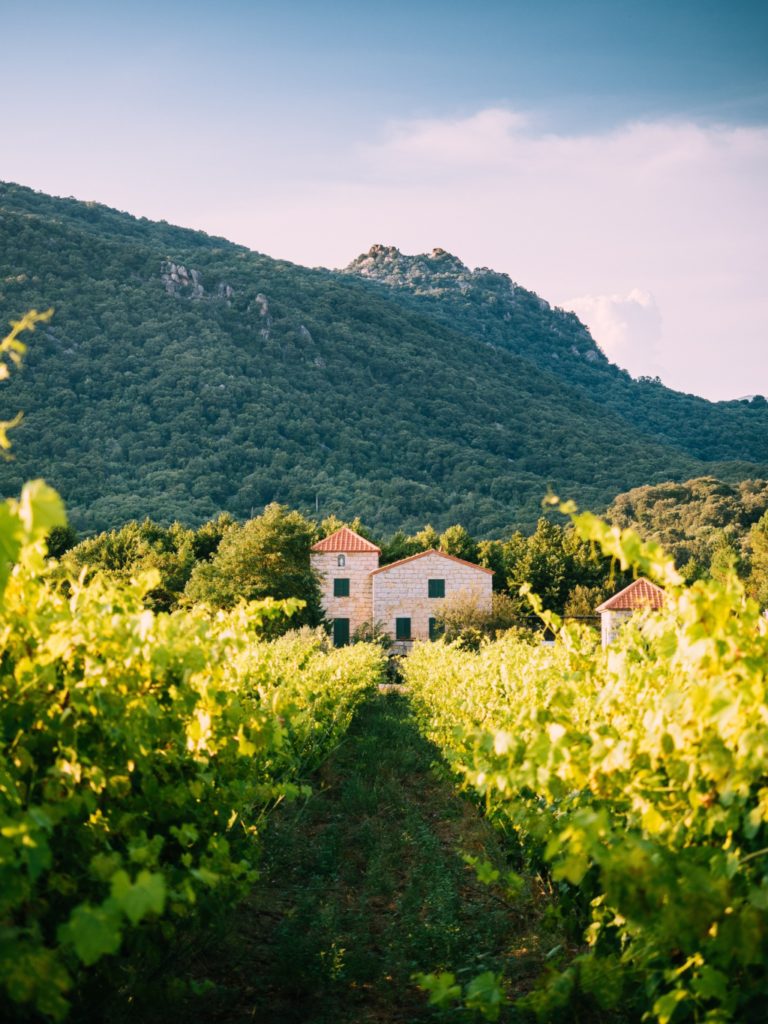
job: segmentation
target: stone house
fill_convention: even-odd
[[[326,615],[333,623],[334,644],[345,644],[361,625],[376,623],[391,636],[397,650],[407,653],[414,641],[435,638],[437,613],[448,599],[470,599],[481,608],[491,612],[493,571],[433,549],[379,568],[380,549],[348,528],[344,527],[311,547],[311,564],[321,577],[322,604]]]
[[[601,615],[602,646],[605,647],[616,639],[622,625],[638,610],[647,609],[659,610],[663,607],[665,596],[663,589],[645,578],[641,577],[601,604],[595,611]]]
[[[379,567],[380,549],[346,526],[311,547],[310,560],[311,566],[320,575],[322,604],[326,617],[333,622],[334,644],[339,645],[346,643],[360,626],[372,621],[373,614],[371,573]]]

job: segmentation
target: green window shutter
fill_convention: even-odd
[[[337,618],[333,620],[333,641],[335,646],[338,647],[348,644],[350,640],[350,620],[347,618]]]
[[[428,579],[428,598],[445,598],[445,579]]]
[[[411,640],[411,617],[398,617],[396,620],[396,640]]]
[[[349,578],[336,578],[334,581],[334,597],[348,597],[350,593],[350,582]]]
[[[436,618],[430,616],[429,621],[429,639],[434,641],[439,638],[442,634],[442,630],[438,626]]]

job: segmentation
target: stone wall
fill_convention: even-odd
[[[396,617],[407,617],[411,619],[411,640],[429,639],[429,619],[435,617],[444,604],[459,597],[475,599],[481,608],[490,612],[492,600],[492,574],[435,553],[431,553],[408,560],[373,575],[373,617],[395,639]],[[429,598],[428,593],[428,579],[443,579],[445,583],[445,598]],[[402,643],[401,647],[407,650],[411,645]]]
[[[350,619],[350,636],[361,624],[372,621],[371,577],[370,573],[378,567],[379,561],[378,553],[370,552],[344,553],[345,566],[338,566],[339,552],[311,552],[311,567],[320,574],[322,602],[325,613],[329,619],[346,618]],[[334,597],[334,585],[332,581],[337,578],[350,579],[349,597]]]
[[[633,610],[628,610],[621,609],[617,610],[610,610],[601,612],[601,624],[602,646],[605,647],[614,641],[618,635],[620,628],[633,616]]]

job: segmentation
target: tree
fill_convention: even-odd
[[[492,639],[499,634],[512,629],[521,630],[527,635],[534,635],[524,627],[528,624],[521,621],[517,613],[516,605],[507,594],[494,592],[490,611],[483,607],[474,595],[458,595],[446,601],[436,615],[437,628],[447,641],[460,639],[465,646],[477,648],[485,637]]]
[[[724,531],[719,531],[713,543],[709,569],[709,574],[712,579],[723,582],[728,575],[734,572],[738,573],[741,566],[741,559],[738,551]]]
[[[189,603],[203,602],[219,607],[230,608],[242,598],[250,600],[271,596],[276,599],[299,598],[306,603],[304,609],[289,621],[278,624],[280,630],[293,625],[319,625],[323,619],[318,576],[310,567],[310,548],[315,539],[315,525],[298,512],[289,510],[284,506],[274,503],[267,506],[262,515],[250,520],[240,527],[231,527],[226,530],[216,553],[210,561],[197,563],[185,590],[185,598]]]
[[[175,606],[185,587],[195,564],[192,531],[177,523],[164,527],[147,518],[143,522],[130,521],[120,528],[86,539],[65,553],[61,560],[62,570],[76,576],[85,567],[91,570],[104,572],[116,579],[126,579],[154,568],[160,575],[160,585],[147,595],[148,603],[155,611],[169,611]]]
[[[217,551],[224,535],[231,528],[237,525],[235,518],[230,513],[222,512],[215,518],[205,523],[196,530],[192,542],[192,548],[196,561],[206,561],[211,559]]]
[[[439,549],[445,553],[469,561],[476,562],[478,555],[478,545],[463,525],[456,524],[447,528],[439,538]]]
[[[398,530],[393,534],[391,538],[382,544],[381,549],[382,552],[380,561],[382,565],[388,564],[411,556],[420,552],[422,549],[414,537],[407,536],[404,531]]]
[[[748,535],[747,545],[751,556],[751,570],[746,584],[748,593],[759,602],[762,608],[768,607],[768,512],[766,512],[757,523],[752,526]]]
[[[76,530],[70,525],[54,527],[48,535],[46,542],[48,556],[52,558],[60,559],[65,553],[78,544],[79,537]]]
[[[493,579],[493,590],[498,591],[504,589],[506,585],[506,578],[504,558],[504,544],[498,540],[485,540],[478,543],[478,563],[484,567],[492,570],[494,574]]]
[[[418,551],[424,551],[438,548],[440,543],[440,536],[431,524],[427,524],[423,529],[415,534],[412,539],[418,546]]]

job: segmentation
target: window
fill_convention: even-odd
[[[339,554],[337,558],[337,567],[345,567],[346,563],[346,559],[344,554]]]
[[[411,640],[411,617],[398,617],[396,620],[396,640]]]
[[[445,579],[428,579],[428,598],[445,598]]]
[[[443,635],[443,630],[438,625],[436,618],[430,616],[429,621],[429,639],[433,641],[436,640]]]
[[[349,578],[335,578],[333,582],[334,586],[333,591],[334,597],[348,597],[350,593],[350,582]]]
[[[336,618],[333,622],[333,641],[335,646],[338,647],[348,644],[350,639],[350,620],[347,618]]]

